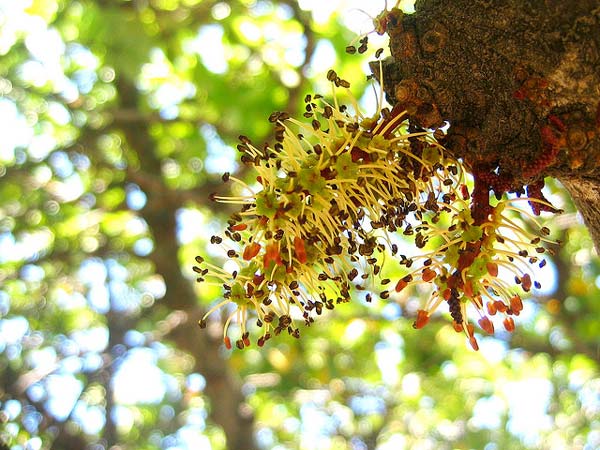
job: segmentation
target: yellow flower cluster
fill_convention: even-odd
[[[203,328],[213,311],[228,310],[224,331],[224,343],[227,348],[233,347],[227,329],[234,318],[241,333],[235,344],[239,349],[250,345],[249,319],[253,316],[262,331],[257,341],[260,347],[273,336],[285,332],[299,338],[298,321],[310,325],[323,310],[351,300],[353,290],[368,291],[375,283],[382,286],[379,295],[383,300],[415,283],[430,283],[435,289],[426,306],[418,311],[415,328],[425,326],[432,312],[443,302],[447,303],[457,331],[465,331],[473,347],[477,348],[473,325],[468,323],[466,305],[471,303],[480,314],[479,324],[486,332],[493,333],[493,325],[487,314],[505,313],[504,325],[510,332],[515,327],[511,315],[518,315],[522,307],[520,297],[513,286],[497,275],[501,269],[511,271],[523,290],[528,291],[532,284],[529,265],[546,263],[536,255],[544,252],[547,230],[540,227],[540,236],[532,236],[506,215],[516,200],[501,200],[483,220],[472,217],[466,168],[437,143],[430,133],[411,131],[404,110],[379,107],[374,116],[364,116],[349,89],[349,83],[331,70],[328,75],[333,91],[332,102],[328,103],[319,95],[306,95],[304,120],[297,120],[282,112],[272,114],[270,120],[274,125],[275,145],[257,148],[244,136],[240,137],[241,160],[256,173],[256,184],[251,186],[226,173],[223,181],[240,185],[243,196],[213,196],[214,201],[239,204],[241,210],[232,216],[223,236],[213,236],[210,241],[223,249],[236,268],[233,272],[197,257],[198,282],[216,284],[224,288],[223,299],[211,308],[199,323]],[[395,283],[382,277],[381,270],[386,258],[399,261],[408,273]],[[410,240],[424,254],[410,258],[399,254],[394,236],[399,234]],[[347,93],[349,107],[338,102],[340,88]],[[382,86],[378,98],[384,98]]]

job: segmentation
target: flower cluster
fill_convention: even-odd
[[[222,180],[240,186],[238,196],[212,195],[215,201],[240,205],[240,211],[232,216],[223,236],[212,236],[211,243],[221,247],[233,264],[218,266],[198,257],[194,269],[200,282],[224,286],[223,299],[211,308],[199,323],[204,328],[211,314],[222,309],[228,311],[224,329],[224,343],[227,348],[233,347],[227,329],[234,318],[241,331],[235,344],[239,349],[250,345],[249,321],[252,316],[262,331],[257,341],[260,347],[270,338],[283,332],[299,337],[298,322],[310,325],[323,310],[350,301],[352,290],[367,291],[380,284],[379,295],[383,300],[415,283],[430,283],[435,289],[426,306],[418,311],[415,328],[424,326],[432,313],[442,302],[446,302],[457,330],[466,332],[472,346],[477,349],[473,325],[468,322],[466,305],[473,304],[480,317],[479,324],[486,332],[493,333],[493,324],[487,315],[505,314],[504,325],[510,332],[515,327],[511,315],[518,315],[522,307],[519,295],[501,274],[502,270],[512,273],[521,290],[528,291],[533,285],[529,265],[546,263],[538,255],[545,252],[547,229],[539,227],[539,236],[530,234],[507,214],[520,199],[504,199],[487,208],[488,214],[474,214],[468,186],[470,182],[465,167],[445,151],[428,132],[411,130],[405,110],[378,107],[374,116],[364,116],[349,89],[349,83],[330,70],[327,76],[333,88],[332,102],[328,102],[320,95],[306,95],[304,120],[297,120],[282,112],[273,113],[269,119],[274,125],[275,144],[257,148],[244,136],[240,136],[241,161],[255,172],[256,183],[249,185],[226,172]],[[394,283],[381,274],[386,259],[399,261],[408,273]],[[416,258],[399,254],[395,235],[402,235],[424,252]],[[349,107],[338,102],[339,89],[345,90],[350,103]],[[382,82],[378,98],[383,99]]]

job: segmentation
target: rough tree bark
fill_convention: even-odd
[[[559,0],[417,0],[415,14],[405,15],[394,9],[382,20],[390,37],[391,58],[386,59],[383,66],[386,95],[393,104],[399,103],[408,110],[415,125],[424,128],[436,127],[447,121],[451,124],[444,144],[456,156],[462,158],[491,193],[527,191],[530,196],[539,196],[545,176],[557,177],[569,192],[588,226],[597,249],[600,249],[600,107],[600,2],[596,0],[581,0],[570,2]]]

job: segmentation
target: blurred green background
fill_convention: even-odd
[[[207,200],[210,193],[221,188],[220,173],[240,171],[234,144],[241,133],[260,143],[270,139],[269,114],[278,109],[301,115],[305,93],[329,93],[325,74],[331,67],[352,83],[356,97],[370,91],[365,80],[369,55],[345,55],[344,48],[360,33],[371,31],[371,18],[384,8],[383,1],[151,0],[0,0],[0,448],[31,450],[220,449],[600,449],[600,264],[589,238],[560,186],[553,186],[552,200],[567,211],[551,223],[554,233],[566,242],[551,263],[544,288],[527,300],[515,333],[479,338],[481,351],[475,353],[442,315],[418,333],[410,327],[422,293],[414,292],[367,304],[362,300],[340,306],[303,331],[300,341],[283,335],[259,349],[225,352],[219,328],[199,331],[196,322],[221,293],[195,284],[192,268],[196,254],[211,257],[206,248],[210,236],[220,232],[230,210]],[[371,55],[385,41],[371,45]],[[374,104],[366,94],[362,103]],[[400,5],[410,11],[411,1]]]

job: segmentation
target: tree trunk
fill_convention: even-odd
[[[241,390],[241,381],[232,371],[220,353],[221,340],[212,338],[208,333],[201,333],[197,324],[203,313],[191,284],[183,275],[180,268],[176,217],[177,211],[182,205],[177,200],[176,194],[161,181],[156,183],[152,191],[147,191],[147,203],[140,213],[153,233],[155,247],[149,258],[155,266],[156,272],[162,276],[167,289],[165,297],[155,307],[166,308],[172,321],[165,337],[173,340],[178,348],[187,352],[195,358],[194,370],[206,377],[205,393],[211,402],[210,415],[216,424],[222,427],[227,440],[227,448],[233,450],[251,450],[256,448],[253,432],[254,418],[252,412],[244,400],[244,396]],[[129,168],[130,171],[139,170],[138,174],[129,174],[129,176],[150,177],[160,180],[161,167],[147,122],[133,123],[121,127],[130,150],[136,154],[136,158],[140,163],[138,168]],[[135,85],[131,80],[121,77],[116,82],[122,106],[126,109],[139,108],[139,94]]]
[[[389,101],[400,104],[409,111],[414,125],[424,128],[435,128],[448,121],[450,125],[444,144],[455,156],[463,159],[477,178],[489,180],[488,189],[496,194],[527,191],[529,195],[539,197],[544,177],[551,176],[561,180],[582,213],[596,246],[600,248],[600,158],[600,2],[596,0],[569,2],[558,0],[453,0],[421,0],[416,2],[414,14],[406,15],[393,9],[384,20],[390,39],[391,57],[383,62],[384,84]]]

